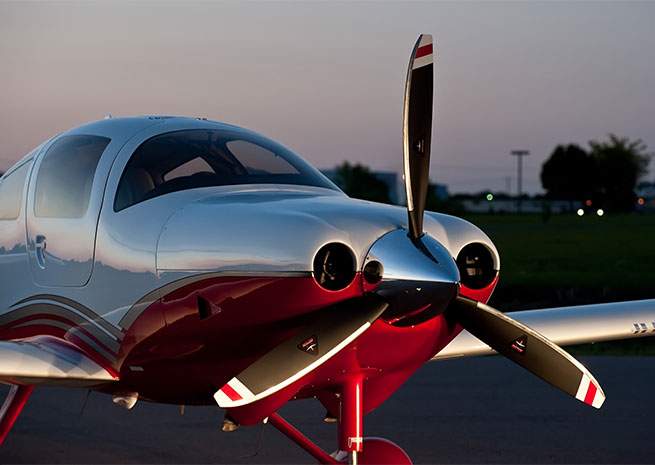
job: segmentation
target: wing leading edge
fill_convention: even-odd
[[[556,344],[564,346],[568,345],[639,337],[655,335],[655,299],[645,300],[542,309],[513,312],[508,315],[538,332]],[[431,360],[439,360],[492,354],[496,352],[468,332],[464,331]]]
[[[42,337],[29,340],[17,341],[0,341],[0,383],[39,386],[56,386],[89,387],[113,382],[118,380],[114,375],[72,346],[63,341],[48,337]]]

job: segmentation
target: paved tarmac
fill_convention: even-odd
[[[601,411],[583,405],[498,356],[431,363],[423,367],[382,406],[364,418],[365,435],[386,437],[401,445],[417,463],[655,463],[655,400],[655,357],[579,357],[600,382],[608,398]],[[37,388],[0,450],[0,463],[313,463],[311,458],[270,426],[265,427],[262,451],[256,457],[243,458],[255,452],[261,427],[242,428],[233,433],[220,432],[224,412],[217,407],[187,407],[182,417],[178,406],[157,405],[140,402],[130,411],[114,406],[108,396],[92,392],[82,416],[78,415],[87,391],[52,388]],[[336,447],[336,425],[322,422],[324,411],[318,402],[309,400],[287,404],[281,409],[280,414],[329,452]],[[1,386],[1,395],[8,390]]]

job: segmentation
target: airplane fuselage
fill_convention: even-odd
[[[307,316],[340,301],[359,296],[376,286],[363,279],[362,271],[372,246],[382,236],[407,227],[407,216],[404,208],[351,199],[311,167],[311,183],[273,182],[276,178],[246,179],[222,185],[195,185],[162,189],[169,183],[210,176],[207,172],[183,174],[172,181],[154,179],[155,186],[140,198],[122,185],[147,144],[169,134],[179,135],[228,134],[234,140],[258,141],[262,136],[229,125],[190,118],[145,117],[105,120],[80,127],[51,139],[20,161],[7,175],[25,177],[18,217],[0,220],[0,274],[0,340],[21,339],[49,336],[71,343],[121,380],[106,389],[131,392],[151,401],[190,404],[213,404],[212,394],[225,382],[307,323]],[[294,385],[298,397],[323,395],[351,363],[367,373],[367,411],[375,407],[461,330],[441,317],[413,321],[411,330],[396,319],[381,319],[348,349]],[[87,199],[69,199],[70,210],[51,207],[57,195],[57,180],[48,182],[48,170],[59,169],[47,160],[59,150],[78,150],[76,137],[84,150],[102,152],[79,194]],[[472,224],[451,216],[428,213],[423,228],[455,258],[468,245],[475,242],[487,248],[498,270],[498,255],[491,241]],[[350,253],[352,277],[335,289],[318,283],[315,261],[321,248],[338,243]],[[497,281],[492,279],[468,293],[486,302]],[[417,308],[414,317],[425,309]]]

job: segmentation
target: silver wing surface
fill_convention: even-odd
[[[567,345],[623,339],[655,335],[655,299],[551,308],[513,312],[508,315],[540,333],[558,345],[563,346]],[[464,331],[431,360],[439,360],[493,354],[495,351],[468,332]]]
[[[14,341],[0,341],[0,383],[39,386],[55,386],[88,387],[110,383],[118,380],[112,374],[85,355],[73,346],[48,337],[42,337],[30,340]]]

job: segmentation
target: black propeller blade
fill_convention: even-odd
[[[591,373],[574,358],[558,346],[537,332],[504,314],[486,305],[459,295],[444,313],[448,319],[459,324],[499,353],[559,389],[596,408],[600,408],[605,399],[604,393]]]
[[[254,402],[278,391],[289,385],[325,362],[367,329],[388,307],[387,301],[374,294],[370,294],[341,302],[324,309],[323,316],[286,341],[276,347],[249,366],[215,393],[214,397],[219,406],[225,408],[235,407]]]
[[[432,124],[433,90],[433,46],[432,35],[424,34],[418,38],[410,59],[407,75],[404,104],[403,133],[404,176],[407,200],[409,231],[410,238],[417,239],[423,235],[423,214],[425,207],[429,182],[429,170]]]

